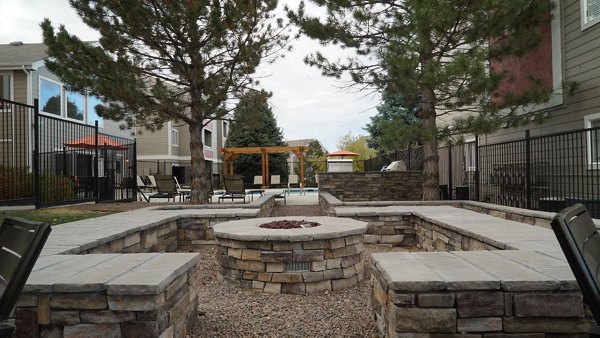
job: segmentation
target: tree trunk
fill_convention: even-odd
[[[202,135],[202,129],[203,127],[201,123],[189,124],[190,137],[191,171],[192,180],[191,191],[191,204],[203,204],[207,203],[209,186],[208,176],[205,163],[205,159],[203,150]]]
[[[433,89],[424,89],[424,102],[422,105],[421,118],[427,131],[423,144],[424,157],[423,168],[423,200],[439,200],[439,160],[436,119],[436,113],[434,103],[434,93]]]

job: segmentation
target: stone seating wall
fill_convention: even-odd
[[[507,207],[495,206],[477,202],[445,202],[441,201],[392,203],[375,202],[355,203],[342,202],[330,195],[320,196],[320,208],[330,214],[369,221],[369,233],[395,230],[398,237],[404,236],[403,240],[395,244],[404,245],[410,235],[422,249],[432,252],[402,252],[373,254],[374,265],[372,302],[376,328],[383,337],[586,337],[593,318],[582,297],[576,281],[555,237],[548,225],[553,214]]]
[[[200,277],[195,267],[199,258],[197,254],[165,253],[182,247],[186,248],[214,243],[213,225],[226,221],[251,218],[270,213],[275,201],[270,195],[238,207],[212,205],[197,207],[154,207],[127,212],[126,216],[116,214],[55,226],[26,284],[15,308],[18,337],[185,337],[187,330],[197,321],[197,287]]]

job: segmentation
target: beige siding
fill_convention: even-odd
[[[22,71],[13,71],[14,87],[14,101],[22,103],[27,104],[27,78],[26,74]]]
[[[600,54],[600,23],[581,31],[580,0],[566,0],[561,2],[562,30],[561,34],[563,59],[562,66],[564,80],[577,83],[579,87],[576,93],[572,96],[564,95],[563,104],[549,109],[550,117],[541,125],[531,124],[523,127],[503,129],[494,134],[481,138],[481,144],[492,143],[523,138],[527,129],[531,129],[531,136],[544,135],[584,128],[584,116],[600,112],[600,64],[599,60]]]
[[[137,134],[137,156],[149,156],[162,155],[166,157],[168,154],[168,133],[166,126],[161,129],[154,132],[144,129],[142,129],[142,132]]]
[[[186,124],[187,125],[182,125],[178,127],[177,128],[179,132],[179,145],[178,147],[174,147],[174,151],[173,154],[179,156],[190,156],[190,149],[189,145],[190,141],[190,134],[188,125]],[[179,125],[180,123],[176,124]]]

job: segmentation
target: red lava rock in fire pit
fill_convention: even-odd
[[[302,220],[280,220],[258,225],[262,228],[275,229],[284,229],[305,228],[314,227],[320,225],[319,223]]]

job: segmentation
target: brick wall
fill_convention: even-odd
[[[331,173],[319,173],[319,190],[323,192],[327,192],[344,202],[355,201],[395,201],[422,200],[423,181],[422,172],[418,171],[408,171],[404,172],[387,172]]]

